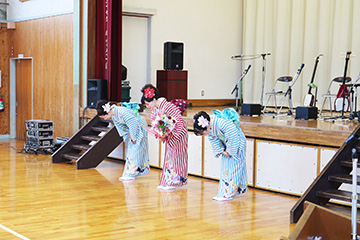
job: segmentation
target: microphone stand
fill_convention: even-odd
[[[236,111],[240,110],[238,108],[238,94],[239,96],[238,92],[239,88],[238,87],[239,84],[245,76],[249,70],[251,66],[250,64],[247,69],[245,69],[240,77],[231,93],[232,95],[235,91],[236,107]]]
[[[264,53],[266,54],[261,54],[263,60],[262,73],[262,86],[261,90],[260,103],[262,109],[263,107],[263,102],[264,88],[265,82],[266,66],[266,55],[271,55],[271,53]]]
[[[292,88],[293,86],[296,82],[299,77],[304,66],[305,66],[303,62],[300,67],[297,71],[295,77],[294,76],[293,80],[289,86],[287,91],[286,92],[284,96],[285,98],[288,94],[289,96],[289,109],[287,115],[292,115],[293,108],[292,101]],[[280,113],[282,108],[283,104],[281,104],[281,107],[278,113]],[[281,102],[284,103],[284,101]]]
[[[358,117],[357,110],[357,88],[358,86],[356,84],[360,78],[360,72],[359,74],[353,85],[351,87],[349,92],[351,95],[351,103],[352,101],[351,108],[351,112],[349,118],[349,120],[353,120],[356,117]],[[355,87],[355,92],[354,90]],[[355,98],[354,96],[355,94]],[[355,112],[354,110],[355,108]]]
[[[360,238],[357,234],[357,203],[358,199],[357,192],[357,173],[358,157],[357,148],[353,148],[352,151],[352,169],[353,167],[352,176],[352,184],[351,209],[351,230],[352,228],[351,238],[352,240],[356,240]]]
[[[260,105],[262,110],[263,108],[263,104],[264,88],[265,84],[266,68],[266,57],[267,55],[271,55],[271,53],[262,53],[264,54],[247,55],[241,54],[232,56],[231,59],[236,60],[238,59],[243,60],[252,60],[262,57],[263,61],[262,72],[262,82],[260,100]]]

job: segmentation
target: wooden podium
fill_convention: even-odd
[[[187,100],[187,77],[188,73],[187,71],[171,70],[158,70],[157,73],[157,87],[160,93],[160,97],[164,97],[169,101],[175,99],[182,99]]]

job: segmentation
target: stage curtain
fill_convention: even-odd
[[[96,15],[96,47],[95,74],[97,79],[106,79],[108,82],[108,100],[120,102],[121,100],[121,52],[122,8],[122,1],[116,0],[97,0]]]
[[[360,25],[356,15],[360,10],[360,2],[355,0],[334,0],[324,1],[302,0],[243,0],[243,40],[242,53],[246,55],[258,55],[264,53],[271,53],[266,59],[265,92],[270,92],[273,88],[276,78],[287,75],[294,76],[301,63],[305,64],[302,74],[293,87],[292,98],[294,107],[303,104],[303,98],[309,89],[307,85],[311,80],[316,57],[321,53],[325,55],[319,61],[314,83],[318,85],[318,108],[322,101],[321,95],[325,93],[331,78],[344,75],[345,55],[346,51],[353,51],[352,56],[360,56]],[[259,102],[261,95],[263,61],[260,56],[251,60],[242,60],[244,70],[248,64],[252,64],[252,68],[243,84],[244,102]],[[355,80],[360,70],[360,59],[352,57],[349,63],[347,76],[351,76]],[[338,86],[334,86],[333,92],[337,92]],[[264,101],[268,99],[264,97]]]

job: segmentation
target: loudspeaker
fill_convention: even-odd
[[[126,80],[127,78],[127,69],[123,64],[122,67],[122,72],[121,70],[122,76],[122,80]]]
[[[182,70],[183,68],[183,57],[184,45],[183,43],[171,42],[165,42],[164,45],[164,70]]]
[[[241,115],[249,115],[251,116],[256,115],[260,115],[261,113],[261,105],[259,104],[242,104],[241,107]]]
[[[304,120],[312,119],[316,120],[317,118],[318,112],[318,108],[316,107],[296,107],[296,112],[295,119],[306,119]]]
[[[103,100],[108,100],[107,87],[107,80],[103,79],[88,79],[87,88],[87,107],[91,108],[95,108],[96,106],[97,101],[100,100],[105,99]]]

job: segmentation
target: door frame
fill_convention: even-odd
[[[31,118],[33,118],[34,105],[33,86],[34,88],[33,77],[33,57],[25,57],[19,58],[10,58],[10,138],[16,138],[16,61],[27,60],[31,60]]]

